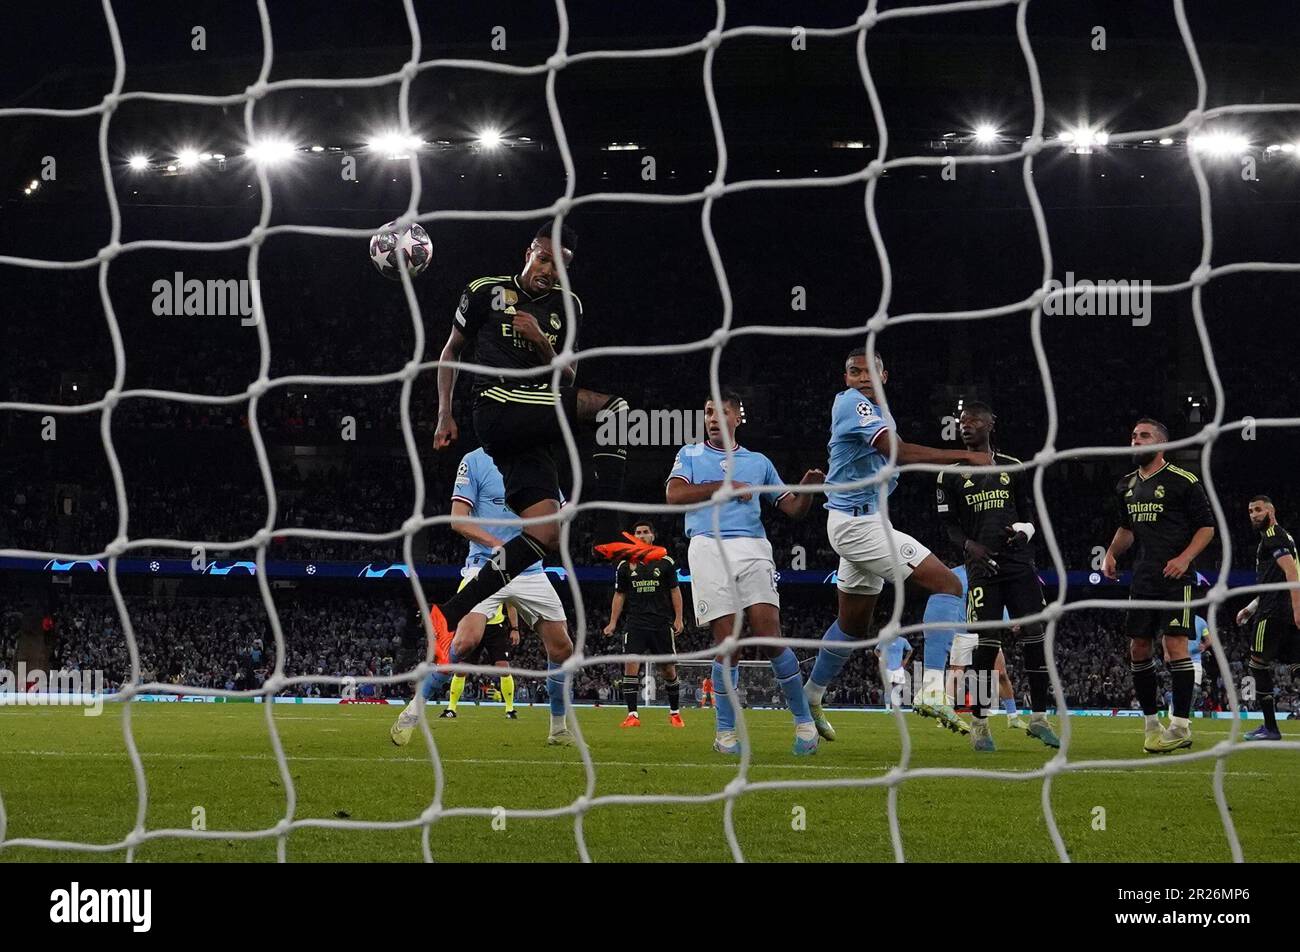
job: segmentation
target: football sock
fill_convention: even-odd
[[[671,713],[679,713],[680,709],[680,681],[676,679],[670,682],[665,682],[665,689],[668,696]]]
[[[506,712],[514,711],[515,707],[515,684],[513,675],[503,675],[500,679],[500,687],[505,707]]]
[[[547,665],[548,672],[547,679],[547,688],[551,713],[554,724],[555,718],[563,719],[565,715],[565,703],[566,677],[559,664],[548,660]]]
[[[716,724],[717,732],[731,731],[735,729],[735,712],[731,698],[728,694],[723,672],[728,669],[731,673],[732,683],[738,690],[739,677],[739,670],[715,660],[712,666],[712,678],[714,685],[714,697]]]
[[[770,660],[771,666],[793,716],[796,724],[812,721],[807,699],[804,693],[798,660],[791,648],[786,648],[778,655]]]
[[[944,688],[944,668],[933,668],[927,667],[924,671],[922,681],[922,699],[929,703],[944,703],[946,699]]]
[[[1040,635],[1038,640],[1022,640],[1022,648],[1027,677],[1029,682],[1031,711],[1037,713],[1046,713],[1050,695],[1050,681],[1046,661],[1045,642]]]
[[[842,630],[836,620],[828,627],[823,636],[823,646],[818,652],[807,686],[807,697],[812,704],[820,704],[827,686],[841,671],[851,656],[852,650],[839,644],[852,641],[849,635]]]
[[[998,680],[995,666],[1000,644],[995,640],[984,641],[982,637],[973,651],[971,670],[974,676],[973,680],[975,696],[972,700],[973,714],[978,717],[983,718],[987,716],[987,711],[997,703],[998,692]]]
[[[1167,667],[1171,673],[1172,691],[1171,718],[1181,718],[1184,722],[1189,717],[1195,678],[1194,665],[1190,658],[1184,658],[1167,662]]]
[[[629,713],[638,713],[639,675],[629,675],[625,674],[622,681],[622,694]]]
[[[466,677],[462,674],[458,674],[453,676],[450,683],[450,687],[448,703],[448,709],[454,712],[456,710],[465,687]]]
[[[426,701],[433,700],[448,684],[452,678],[451,672],[439,671],[428,674],[421,685],[421,691]],[[460,658],[453,646],[450,650],[449,656],[452,663],[458,662]]]
[[[1003,699],[1003,707],[1006,714],[1010,717],[1014,717],[1019,713],[1017,703],[1014,697]]]
[[[1260,709],[1264,717],[1265,726],[1270,730],[1274,731],[1278,730],[1276,719],[1272,665],[1256,666],[1253,660],[1250,664],[1250,672],[1255,680],[1255,689]]]
[[[1130,661],[1134,690],[1144,715],[1155,716],[1158,710],[1157,701],[1157,684],[1154,663],[1150,658],[1143,661]]]

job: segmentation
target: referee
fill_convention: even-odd
[[[626,560],[618,563],[609,623],[602,632],[607,636],[613,635],[621,620],[626,619],[624,651],[629,654],[676,655],[674,637],[683,630],[683,606],[674,559],[666,556],[639,564]],[[625,662],[621,689],[629,711],[621,727],[640,727],[638,700],[642,663],[638,661]],[[685,727],[680,712],[680,686],[676,663],[668,662],[663,668],[670,709],[669,725],[678,728]],[[655,536],[652,524],[643,520],[633,526],[633,536],[645,546],[654,546]]]

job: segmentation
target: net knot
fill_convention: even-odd
[[[259,246],[264,242],[268,230],[263,226],[259,224],[251,229],[249,233],[250,244],[254,246]]]
[[[258,548],[268,545],[272,538],[271,532],[265,528],[261,528],[255,532],[252,538],[253,547]]]
[[[1213,442],[1218,436],[1220,432],[1220,425],[1212,420],[1205,423],[1202,427],[1198,435],[1199,442],[1206,443]]]
[[[247,392],[250,398],[259,398],[265,395],[270,388],[270,379],[265,377],[260,377],[249,384]]]
[[[421,516],[413,515],[405,520],[402,525],[402,531],[403,535],[414,535],[422,529],[423,525],[423,519]]]
[[[1194,286],[1202,286],[1210,281],[1211,267],[1207,264],[1202,264],[1195,269],[1191,274],[1190,279]]]
[[[867,324],[867,328],[869,332],[879,333],[884,331],[888,322],[888,315],[882,311],[875,314],[871,317]]]
[[[413,80],[419,75],[419,64],[416,62],[407,62],[402,67],[400,71],[403,80]]]
[[[873,10],[868,10],[858,17],[856,23],[860,29],[869,30],[875,26],[878,20],[878,14]]]
[[[1032,155],[1037,155],[1045,148],[1045,140],[1040,134],[1034,134],[1022,144],[1022,150],[1025,154]]]
[[[720,182],[712,182],[704,190],[704,194],[706,198],[715,200],[724,196],[725,192],[725,186]]]
[[[1190,132],[1196,131],[1202,124],[1204,120],[1204,113],[1199,109],[1193,108],[1187,112],[1181,124],[1188,126]]]
[[[124,536],[119,536],[110,541],[105,550],[107,555],[111,558],[120,557],[128,551],[128,545],[129,539]]]
[[[732,799],[741,795],[745,791],[747,784],[743,778],[739,777],[734,777],[724,788],[724,793],[728,799]]]
[[[709,48],[716,48],[720,46],[722,42],[722,31],[716,28],[709,30],[704,39],[705,45]]]
[[[865,167],[865,175],[868,179],[880,177],[883,173],[885,168],[884,163],[879,159],[874,159]]]
[[[269,87],[265,81],[260,80],[246,87],[244,95],[253,100],[260,100],[267,94]]]
[[[563,52],[558,52],[549,56],[546,62],[548,70],[559,70],[564,68],[567,64],[567,57]]]
[[[116,258],[122,251],[122,244],[117,241],[113,241],[99,249],[96,257],[101,262],[109,262]]]
[[[591,799],[585,795],[580,795],[573,801],[572,806],[573,810],[579,814],[587,812],[591,807]]]

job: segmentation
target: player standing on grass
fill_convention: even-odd
[[[772,550],[763,525],[759,496],[743,491],[738,497],[684,513],[696,624],[710,626],[716,645],[731,635],[736,614],[743,611],[753,637],[780,637],[779,599]],[[706,441],[680,448],[666,484],[666,500],[671,506],[706,502],[722,487],[726,468],[730,465],[734,489],[742,490],[751,485],[779,485],[783,482],[769,458],[738,445],[735,432],[744,420],[743,402],[735,392],[723,391],[720,408],[711,399],[705,403]],[[794,755],[808,755],[816,752],[819,740],[802,690],[798,660],[790,647],[766,646],[761,649],[769,660],[795,721]],[[730,671],[730,684],[739,682],[730,658],[719,655],[712,665],[716,722],[715,750],[725,754],[740,754],[733,703],[723,672]],[[768,490],[760,495],[790,518],[802,518],[811,507],[812,495]],[[800,479],[802,484],[822,483],[826,474],[812,468]],[[726,454],[728,446],[734,451],[730,461]],[[718,529],[713,528],[716,509]]]
[[[553,389],[549,373],[540,381],[483,373],[474,375],[474,431],[504,480],[504,505],[523,518],[539,518],[558,514],[561,499],[556,449],[563,437],[557,413],[562,411],[570,422],[595,421],[600,413],[626,414],[627,403],[618,397],[575,387],[576,369],[571,363],[562,370],[559,390]],[[570,267],[577,235],[565,225],[560,250],[552,247],[553,222],[545,223],[526,249],[520,274],[482,278],[470,283],[463,292],[440,361],[456,361],[470,342],[475,363],[501,369],[546,368],[556,356],[556,347],[565,339],[566,297],[579,318],[583,311],[578,297],[557,284],[557,257]],[[436,641],[449,641],[461,618],[558,548],[560,528],[556,520],[527,525],[487,559],[475,577],[447,602],[432,608],[431,619]],[[591,498],[608,500],[621,498],[626,464],[626,447],[599,447],[593,458],[595,487]],[[442,365],[437,374],[439,405],[434,449],[443,450],[459,437],[452,410],[456,369]],[[666,554],[661,548],[610,541],[601,554],[617,554],[636,562]],[[563,697],[566,683],[560,667],[569,656],[569,652],[548,655],[548,693],[553,699]],[[598,534],[607,541],[616,538],[617,512],[603,512]]]
[[[675,637],[683,630],[683,605],[674,559],[666,557],[641,564],[621,561],[616,570],[616,582],[609,621],[602,634],[612,636],[621,620],[626,620],[624,653],[637,654],[675,655]],[[638,702],[642,661],[625,662],[621,689],[629,712],[621,726],[625,728],[640,727]],[[671,727],[684,728],[680,712],[680,685],[676,663],[668,662],[662,668],[669,701]],[[643,520],[633,525],[633,534],[640,543],[650,546],[656,542],[652,524]]]
[[[511,648],[518,646],[520,639],[518,615],[513,603],[507,601],[498,607],[495,615],[487,620],[482,639],[477,647],[463,658],[465,664],[477,664],[481,658],[494,666],[505,668],[509,666]],[[458,717],[458,707],[465,688],[466,678],[465,674],[456,674],[451,678],[447,706],[439,715],[439,719],[454,719]],[[500,689],[507,719],[517,720],[514,695],[514,677],[504,673],[500,678]],[[462,579],[462,587],[468,579]]]
[[[832,741],[836,735],[820,706],[827,687],[847,662],[852,650],[844,643],[868,638],[875,604],[886,578],[892,579],[896,564],[904,581],[909,578],[928,592],[961,596],[961,584],[951,570],[925,546],[885,521],[880,509],[880,498],[892,492],[899,476],[892,475],[886,488],[877,483],[846,489],[827,488],[827,532],[831,546],[841,558],[838,570],[838,617],[827,630],[804,690],[820,736]],[[959,450],[931,448],[898,440],[894,419],[877,406],[865,349],[860,347],[849,353],[844,368],[845,389],[834,397],[830,430],[828,483],[832,486],[863,482],[875,476],[887,464],[892,446],[897,445],[897,463],[919,463],[984,465],[990,463],[990,455]],[[889,379],[879,352],[874,356],[882,385]],[[892,537],[897,555],[891,554],[888,539]]]
[[[1291,535],[1277,523],[1275,506],[1269,497],[1261,495],[1250,500],[1248,512],[1252,527],[1260,534],[1256,557],[1257,584],[1290,583],[1289,590],[1263,591],[1236,616],[1237,623],[1242,626],[1254,621],[1250,629],[1250,672],[1255,681],[1255,693],[1265,721],[1263,726],[1245,735],[1244,739],[1250,741],[1282,740],[1275,714],[1273,664],[1279,661],[1289,665],[1293,682],[1300,676],[1300,580],[1296,542]]]
[[[1004,471],[979,474],[950,470],[939,474],[936,495],[937,508],[950,540],[964,551],[969,586],[967,598],[967,622],[1002,621],[1005,613],[1015,618],[1038,614],[1045,606],[1042,584],[1038,579],[1031,541],[1036,531],[1027,475],[1024,471]],[[1059,748],[1059,740],[1047,721],[1046,713],[1050,687],[1045,651],[1045,627],[1040,621],[1020,625],[1020,637],[1030,689],[1031,715],[1026,733],[1052,748]],[[976,699],[972,714],[972,746],[977,751],[995,751],[985,709],[1003,692],[993,690],[998,657],[1002,650],[1002,629],[979,629],[970,665],[975,673]],[[996,418],[988,404],[970,401],[961,412],[959,421],[962,443],[973,452],[992,455],[995,465],[1017,465],[1021,461],[993,450],[991,443]]]
[[[1145,716],[1143,749],[1148,753],[1169,752],[1192,745],[1189,717],[1195,677],[1187,640],[1196,633],[1193,619],[1194,561],[1215,536],[1214,520],[1206,493],[1197,476],[1166,461],[1163,451],[1144,449],[1149,445],[1170,440],[1166,426],[1153,419],[1145,417],[1137,421],[1130,438],[1139,468],[1125,476],[1117,486],[1121,507],[1121,522],[1103,559],[1103,574],[1113,580],[1118,579],[1117,558],[1138,544],[1129,598],[1180,602],[1179,606],[1129,610],[1126,616],[1134,689]],[[1163,729],[1158,717],[1157,683],[1153,657],[1153,639],[1163,634],[1164,661],[1171,674],[1172,696],[1169,727]]]
[[[571,656],[572,650],[563,604],[544,571],[540,561],[524,569],[507,584],[472,607],[459,621],[454,639],[439,639],[435,644],[436,664],[464,663],[478,649],[489,619],[495,616],[507,600],[524,618],[539,634],[550,662]],[[496,520],[518,518],[506,505],[503,478],[491,459],[481,447],[465,455],[458,468],[452,498],[452,528],[471,543],[462,574],[461,592],[465,592],[505,546],[522,531],[520,526],[485,524],[467,517]],[[428,674],[412,701],[403,710],[390,730],[392,741],[399,746],[407,745],[418,722],[419,707],[438,693],[452,678],[447,671]],[[565,722],[566,705],[563,682],[553,675],[546,678],[551,715],[548,745],[569,746],[575,741]],[[502,694],[512,699],[506,703],[513,707],[514,677],[502,677]]]

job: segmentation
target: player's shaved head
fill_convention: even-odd
[[[1159,436],[1159,442],[1169,442],[1169,429],[1162,422],[1150,417],[1144,417],[1137,420],[1135,426],[1135,433],[1141,426],[1146,426],[1154,430]]]
[[[1269,496],[1260,494],[1262,495],[1257,495],[1251,498],[1250,503],[1253,504],[1258,502],[1270,507],[1275,508],[1275,505],[1273,501]]]

